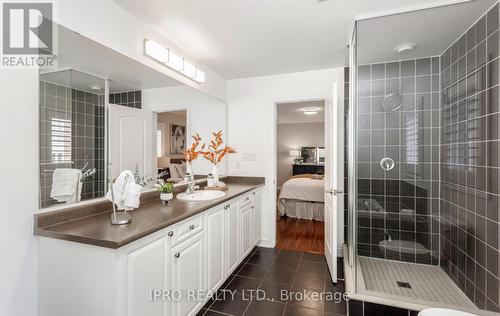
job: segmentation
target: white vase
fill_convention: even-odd
[[[173,193],[161,193],[160,196],[161,201],[165,204],[166,203],[167,203],[173,199]]]
[[[194,179],[194,175],[192,171],[192,169],[191,162],[187,161],[186,162],[186,174],[189,174],[190,178],[193,179]]]
[[[218,171],[217,164],[214,164],[212,168],[212,171],[211,171],[214,181],[215,187],[219,182],[219,175]]]

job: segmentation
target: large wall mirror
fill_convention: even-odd
[[[58,37],[58,64],[56,68],[39,71],[39,102],[39,184],[40,208],[59,207],[80,202],[102,199],[107,191],[110,179],[116,178],[122,170],[130,170],[141,179],[154,178],[161,172],[164,180],[180,183],[185,172],[184,149],[192,143],[191,134],[198,133],[207,144],[212,132],[223,131],[226,140],[226,104],[219,100],[175,80],[158,71],[59,25],[54,24]],[[210,163],[200,158],[192,164],[193,174],[199,178],[206,177],[213,167]],[[221,175],[226,174],[226,165],[224,161],[217,167]],[[154,182],[150,181],[144,184],[144,190],[152,189]]]

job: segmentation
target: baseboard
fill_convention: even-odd
[[[261,240],[258,245],[260,247],[270,248],[274,248],[275,247],[275,243],[269,240]]]

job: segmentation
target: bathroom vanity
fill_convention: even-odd
[[[264,184],[264,178],[229,177],[224,180],[228,185],[225,197],[203,202],[187,202],[176,199],[169,205],[163,205],[157,196],[142,202],[139,209],[132,211],[132,223],[121,226],[110,225],[110,209],[102,212],[96,209],[79,209],[35,214],[35,234],[40,236],[38,240],[39,288],[39,316],[91,315],[95,316],[126,315],[148,316],[163,315],[194,315],[202,308],[209,296],[221,286],[240,263],[261,240],[261,188]],[[71,220],[70,216],[83,216]]]

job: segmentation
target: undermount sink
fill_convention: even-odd
[[[191,193],[181,193],[177,195],[177,199],[185,201],[193,201],[191,202],[206,201],[211,200],[223,197],[226,195],[225,192],[221,191],[213,190],[201,190]]]

